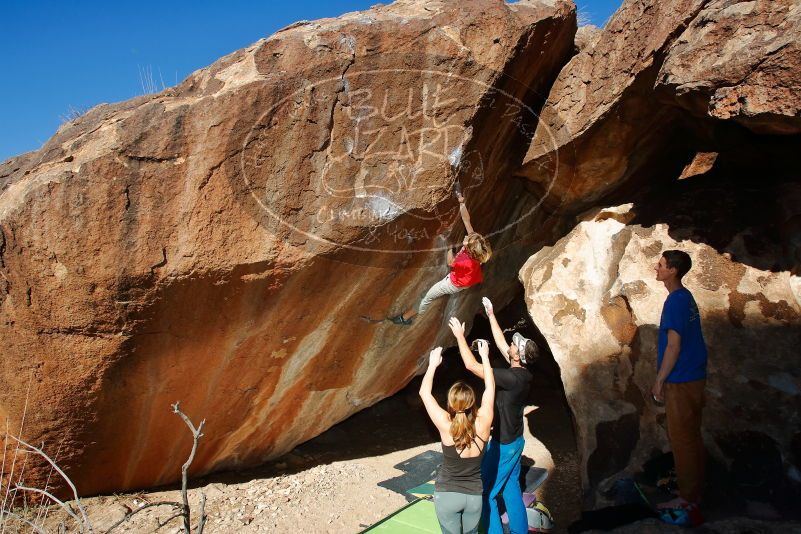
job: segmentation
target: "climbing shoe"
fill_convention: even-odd
[[[660,518],[663,522],[674,525],[693,527],[699,526],[704,523],[704,519],[697,504],[691,503],[674,508],[663,509],[659,511]]]
[[[400,315],[393,316],[386,318],[394,324],[407,326],[413,324],[413,318],[405,319],[403,318],[403,314],[398,314]]]

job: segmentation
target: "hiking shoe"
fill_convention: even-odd
[[[400,315],[393,316],[386,318],[394,324],[408,326],[413,324],[413,318],[405,319],[403,318],[403,314],[398,314]]]
[[[663,522],[674,525],[693,527],[699,526],[704,523],[704,518],[697,504],[693,503],[688,503],[675,508],[668,508],[659,510],[660,518]]]

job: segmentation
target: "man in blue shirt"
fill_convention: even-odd
[[[669,293],[663,307],[659,330],[658,345],[657,374],[652,393],[656,400],[665,403],[669,438],[674,457],[680,497],[659,506],[665,508],[696,506],[700,500],[703,485],[705,452],[701,430],[701,424],[707,361],[707,351],[702,332],[699,311],[693,296],[682,284],[682,277],[691,269],[691,259],[686,252],[675,250],[664,251],[656,267],[656,279],[664,284]]]

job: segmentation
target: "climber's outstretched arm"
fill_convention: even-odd
[[[472,226],[470,216],[468,210],[466,206],[464,197],[461,193],[457,193],[457,198],[459,202],[459,208],[461,217],[465,227],[468,234],[474,233],[474,230]]]

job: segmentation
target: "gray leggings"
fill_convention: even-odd
[[[417,313],[422,315],[435,299],[460,292],[466,288],[455,286],[450,279],[450,274],[443,279],[432,286],[425,295],[419,305]]]
[[[443,534],[476,534],[481,516],[482,504],[482,496],[466,494],[455,492],[443,492],[435,491],[434,496],[435,511]]]

